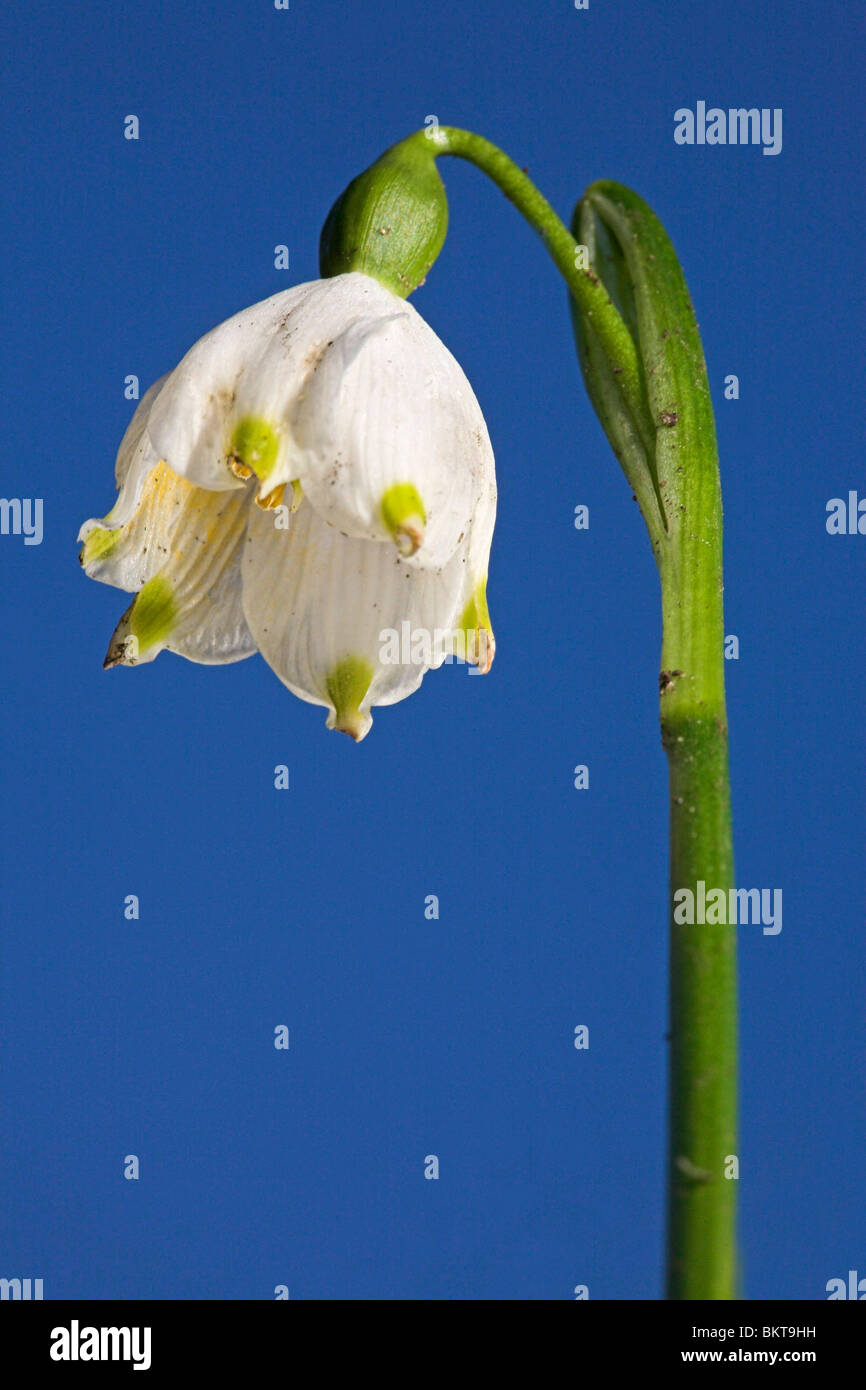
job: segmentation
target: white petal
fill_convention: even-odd
[[[130,471],[124,487],[137,492],[137,506],[127,522],[117,527],[81,530],[87,534],[80,559],[89,576],[138,593],[121,620],[110,643],[106,665],[133,664],[152,660],[163,648],[207,664],[239,660],[256,652],[244,618],[241,592],[240,559],[252,491],[212,492],[198,488],[173,473],[163,462],[149,468],[142,482],[136,483]]]
[[[149,412],[166,378],[164,377],[150,387],[140,402],[121,441],[116,460],[115,473],[119,495],[109,513],[104,518],[91,518],[81,526],[78,536],[79,542],[85,542],[95,532],[116,532],[128,522],[138,507],[147,475],[159,462],[145,430]],[[138,587],[136,583],[128,584],[105,573],[94,573],[81,558],[90,576],[121,587],[133,589]],[[91,543],[91,552],[110,547],[107,534],[101,546],[98,537]]]
[[[395,542],[411,563],[438,569],[455,552],[495,466],[481,410],[459,365],[416,311],[369,276],[353,273],[295,287],[239,313],[202,338],[171,373],[151,411],[146,430],[158,455],[177,473],[209,489],[233,489],[253,471],[259,478],[259,497],[297,479],[327,520],[351,536]]]
[[[238,486],[237,471],[251,468],[260,477],[262,493],[296,478],[289,425],[293,408],[319,358],[332,339],[361,316],[380,314],[403,302],[366,275],[352,274],[298,285],[246,309],[216,327],[194,345],[171,374],[147,425],[157,453],[177,472],[207,489],[228,489]]]
[[[464,585],[458,607],[459,612],[452,652],[476,667],[484,674],[490,671],[495,651],[495,642],[489,615],[486,591],[490,551],[495,520],[497,497],[495,479],[491,477],[480,501],[467,538],[464,543],[466,559],[464,574]]]
[[[149,419],[148,432],[156,450],[175,472],[202,487],[217,490],[230,490],[242,485],[230,470],[231,423],[238,418],[234,404],[245,373],[254,377],[271,344],[283,335],[294,311],[304,303],[313,286],[306,284],[291,288],[238,313],[205,335],[189,350],[169,378]]]
[[[255,654],[256,646],[244,618],[238,546],[231,563],[221,566],[216,562],[210,570],[202,569],[173,582],[169,566],[146,585],[123,615],[112,637],[104,663],[107,668],[119,664],[136,665],[151,661],[164,649],[200,664],[217,665],[235,662]],[[149,601],[150,615],[142,621],[142,605]],[[154,608],[162,610],[154,621]]]
[[[411,306],[389,295],[378,317],[362,317],[333,340],[317,364],[292,419],[291,431],[299,462],[297,473],[306,496],[330,523],[353,537],[397,542],[410,564],[440,568],[456,551],[494,475],[493,455],[481,410],[458,363]]]
[[[305,294],[294,303],[261,353],[240,374],[226,430],[230,441],[242,432],[245,421],[258,422],[274,434],[265,468],[253,466],[261,481],[260,493],[297,479],[300,459],[293,431],[293,417],[322,359],[346,331],[357,324],[377,324],[393,313],[402,314],[409,312],[406,304],[367,275],[353,273],[303,285]]]
[[[358,739],[370,729],[370,705],[395,703],[417,689],[426,670],[442,664],[465,588],[468,554],[461,551],[441,573],[407,566],[391,546],[344,537],[326,524],[306,501],[291,521],[288,530],[278,528],[269,514],[252,509],[244,556],[244,605],[247,621],[263,656],[290,690],[304,700],[329,708],[328,727],[340,727]],[[341,699],[340,681],[349,682]]]
[[[157,462],[156,457],[145,432],[152,408],[160,392],[168,379],[167,373],[149,387],[140,401],[124,434],[118,450],[115,466],[115,477],[118,490],[122,489],[127,478],[143,454]]]

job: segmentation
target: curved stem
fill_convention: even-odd
[[[471,162],[492,180],[542,238],[549,254],[581,310],[588,318],[607,357],[614,365],[617,383],[626,407],[645,435],[648,427],[640,361],[631,335],[608,292],[592,269],[579,265],[579,245],[566,226],[526,173],[506,154],[489,140],[473,132],[448,126],[441,126],[409,137],[409,141],[422,141],[433,154],[457,157]]]

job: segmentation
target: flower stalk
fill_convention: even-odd
[[[662,742],[668,759],[670,792],[670,1112],[667,1295],[674,1299],[731,1299],[737,1296],[736,1221],[736,928],[729,925],[678,924],[673,909],[675,891],[703,883],[728,892],[734,883],[723,650],[722,507],[714,418],[699,332],[685,279],[667,234],[650,208],[627,187],[603,181],[590,187],[576,209],[574,226],[596,251],[595,262],[632,328],[641,358],[648,410],[655,430],[654,448],[646,452],[635,438],[637,431],[610,396],[606,362],[581,314],[575,315],[582,366],[601,421],[639,498],[651,537],[661,579],[663,634],[659,683]]]
[[[402,141],[417,161],[446,154],[469,160],[490,177],[539,234],[568,287],[581,365],[590,398],[643,513],[660,576],[663,632],[659,682],[662,741],[669,765],[670,821],[670,1049],[667,1294],[670,1299],[731,1299],[737,1297],[736,1210],[736,928],[706,924],[683,926],[674,921],[674,892],[700,882],[726,891],[734,885],[723,648],[721,493],[714,420],[702,346],[686,282],[669,238],[651,209],[631,190],[608,181],[592,185],[578,204],[571,233],[523,170],[494,144],[471,132],[438,125]]]

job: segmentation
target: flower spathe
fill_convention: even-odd
[[[285,685],[302,699],[328,707],[328,725],[362,738],[371,725],[370,705],[395,703],[416,689],[426,671],[466,647],[468,658],[487,670],[493,649],[484,589],[497,500],[493,456],[481,410],[459,365],[413,307],[368,276],[354,272],[294,287],[239,313],[203,337],[142,399],[121,443],[115,468],[119,495],[109,515],[81,527],[81,562],[89,576],[137,594],[112,636],[105,665],[140,664],[168,649],[197,662],[220,664],[261,652]],[[436,635],[420,662],[383,659],[382,633],[405,624]]]

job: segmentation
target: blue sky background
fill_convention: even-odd
[[[656,724],[660,604],[644,526],[581,387],[562,284],[532,232],[475,169],[442,160],[452,215],[447,247],[414,302],[462,363],[483,406],[496,452],[501,496],[489,591],[498,658],[485,680],[445,666],[408,701],[381,712],[362,746],[324,730],[324,711],[291,698],[260,658],[215,670],[165,654],[149,667],[103,673],[100,662],[126,596],[85,579],[76,562],[78,525],[112,505],[114,454],[131,412],[122,381],[134,371],[146,387],[207,330],[239,308],[317,274],[317,235],[330,204],[352,176],[429,115],[483,132],[523,163],[563,216],[596,177],[631,183],[661,214],[683,259],[703,333],[718,418],[726,518],[726,625],[741,647],[728,669],[738,883],[784,890],[782,935],[742,927],[742,1229],[749,1298],[822,1299],[827,1279],[866,1268],[864,1201],[864,537],[827,536],[826,500],[866,486],[862,434],[862,207],[856,182],[864,49],[855,7],[839,3],[632,4],[513,1],[430,7],[401,1],[216,4],[44,5],[8,13],[3,105],[7,108],[3,495],[44,497],[44,544],[0,536],[6,616],[3,739],[3,1210],[0,1275],[43,1277],[46,1298],[271,1298],[278,1283],[302,1299],[568,1299],[584,1283],[593,1298],[657,1298],[661,1286],[666,1020],[666,772]],[[675,146],[673,111],[706,103],[784,108],[783,150]],[[574,764],[589,764],[590,790],[573,790]],[[273,269],[275,244],[290,246],[291,271]],[[590,530],[573,530],[574,505],[590,506]],[[123,140],[126,114],[140,116],[141,140]],[[590,1026],[590,1051],[573,1049],[575,1025]],[[724,376],[739,375],[740,400],[723,400]],[[128,893],[140,895],[140,921],[123,920]],[[122,1178],[128,1153],[140,1156],[140,1181]],[[291,1028],[289,1052],[272,1047],[277,1024]],[[291,790],[273,789],[278,763],[290,766]],[[429,1153],[440,1157],[440,1181],[422,1176]],[[439,922],[423,917],[429,893],[440,896]]]

